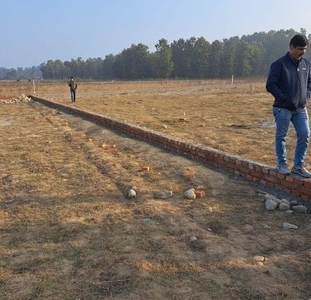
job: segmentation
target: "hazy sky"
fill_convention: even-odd
[[[110,53],[115,55],[134,44],[141,43],[148,46],[151,52],[155,52],[155,45],[160,39],[164,38],[170,43],[180,38],[203,37],[210,42],[236,36],[250,35],[256,32],[267,32],[271,30],[292,29],[299,31],[303,28],[307,29],[307,34],[311,34],[311,0],[302,0],[298,1],[288,0],[178,0],[13,0],[0,0],[0,20],[1,38],[0,67],[10,68],[38,66],[50,59],[65,61],[80,57],[84,60],[99,57],[103,58]]]

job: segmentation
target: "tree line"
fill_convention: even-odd
[[[203,37],[185,39],[181,38],[169,44],[167,40],[163,38],[155,45],[155,52],[150,52],[149,47],[140,43],[134,44],[117,55],[109,54],[103,58],[91,58],[84,60],[80,57],[69,61],[49,60],[39,66],[43,78],[55,80],[67,78],[73,76],[82,80],[126,80],[171,79],[198,79],[229,78],[233,75],[240,78],[247,77],[266,76],[273,61],[285,54],[288,50],[290,38],[297,33],[294,29],[263,32],[257,32],[251,35],[244,35],[240,38],[236,36],[221,41],[217,40],[210,43]],[[311,50],[304,55],[311,60]],[[301,28],[299,33],[307,35],[306,30]],[[311,43],[311,34],[307,37]]]
[[[34,67],[30,67],[24,68],[20,67],[16,69],[12,68],[8,69],[3,67],[0,67],[0,80],[26,80],[41,79],[42,75],[42,73],[40,69],[40,66],[32,66]]]

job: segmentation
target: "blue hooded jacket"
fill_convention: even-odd
[[[292,111],[298,111],[303,108],[306,107],[307,101],[310,97],[311,91],[311,66],[309,61],[303,57],[297,62],[290,56],[288,51],[284,56],[272,63],[266,84],[266,88],[275,98],[273,106],[276,107],[285,108]]]

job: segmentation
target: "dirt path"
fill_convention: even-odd
[[[279,211],[269,212],[264,209],[263,198],[258,192],[258,187],[232,178],[195,162],[118,134],[89,122],[48,109],[36,103],[1,105],[0,129],[3,142],[0,151],[2,178],[0,204],[0,292],[2,299],[205,299],[307,299],[311,297],[310,283],[311,279],[311,216],[307,214],[289,214]],[[193,200],[185,199],[183,193],[187,188],[202,186],[207,196]],[[174,193],[170,199],[155,199],[154,193],[169,189]],[[137,185],[137,198],[127,199],[128,188]],[[298,230],[282,230],[283,221],[297,224]]]

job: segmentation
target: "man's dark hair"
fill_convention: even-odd
[[[301,34],[296,34],[290,41],[290,46],[292,46],[296,48],[297,47],[304,47],[310,44],[309,43],[309,42],[306,36]]]

